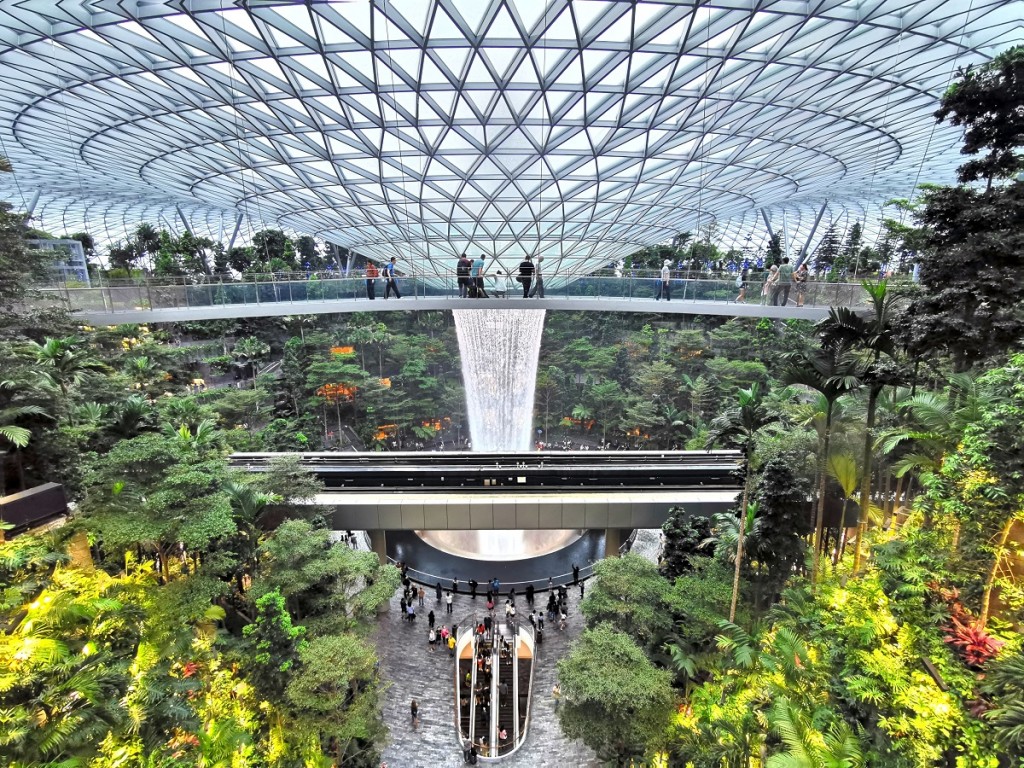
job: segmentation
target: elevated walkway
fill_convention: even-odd
[[[734,302],[738,292],[733,279],[672,279],[671,301],[655,299],[659,283],[655,278],[602,276],[574,277],[545,276],[545,298],[523,299],[521,286],[508,278],[487,278],[488,299],[461,299],[453,279],[408,275],[397,278],[403,298],[383,299],[383,281],[377,280],[375,300],[368,299],[365,278],[309,279],[278,280],[276,276],[261,276],[253,280],[235,281],[228,278],[195,284],[182,284],[180,280],[153,278],[82,287],[67,285],[45,289],[42,303],[64,302],[83,322],[95,325],[172,322],[302,314],[502,308],[513,306],[556,310],[738,316],[817,320],[827,315],[830,306],[861,306],[867,298],[860,283],[808,283],[803,307],[796,307],[796,291],[791,291],[787,306],[773,306],[760,294],[762,282],[750,281],[744,302]]]
[[[297,455],[303,466],[325,482],[328,490],[305,502],[331,508],[332,526],[338,530],[559,530],[593,528],[659,528],[673,506],[684,506],[690,513],[709,516],[732,507],[741,488],[735,474],[740,462],[736,451],[555,451],[519,453],[404,452],[390,453],[235,453],[229,458],[232,466],[254,473],[264,472],[276,456]]]

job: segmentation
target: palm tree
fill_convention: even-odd
[[[281,500],[281,496],[260,491],[252,485],[234,480],[230,480],[222,487],[228,496],[234,515],[239,543],[237,554],[240,562],[236,577],[239,592],[244,592],[244,573],[252,568],[259,541],[259,519],[266,507]]]
[[[884,387],[898,383],[901,377],[898,370],[891,365],[896,350],[891,322],[892,309],[896,299],[887,290],[887,284],[884,280],[877,283],[862,282],[869,299],[871,312],[865,315],[844,307],[832,308],[828,317],[819,324],[823,345],[855,348],[866,351],[868,358],[858,376],[868,389],[867,407],[863,448],[859,522],[855,545],[854,570],[859,571],[862,541],[866,532],[869,512],[876,409],[878,398]]]
[[[127,361],[125,365],[124,371],[131,380],[137,389],[144,389],[149,386],[162,377],[164,372],[160,370],[157,364],[147,356],[140,356]]]
[[[838,719],[824,734],[814,727],[811,716],[784,696],[776,698],[769,713],[772,729],[778,733],[787,751],[770,756],[766,764],[767,768],[863,768],[866,764],[859,739],[845,720]]]
[[[42,407],[33,405],[7,407],[0,410],[0,454],[0,497],[6,495],[5,469],[7,452],[9,449],[6,444],[18,451],[28,445],[32,433],[26,428],[17,426],[14,422],[20,418],[27,416],[40,416],[49,418],[49,414]]]
[[[28,445],[31,438],[31,430],[15,423],[25,417],[39,417],[51,419],[52,415],[43,406],[33,403],[24,403],[24,399],[34,389],[35,379],[0,380],[0,392],[9,391],[14,393],[0,409],[0,496],[6,495],[5,478],[6,457],[9,450],[13,448],[18,457],[19,474],[23,474],[20,459],[20,450]],[[24,486],[24,477],[20,481]]]
[[[93,357],[89,350],[81,348],[84,340],[76,335],[57,339],[48,338],[41,344],[34,342],[29,343],[28,350],[41,370],[42,374],[59,388],[63,404],[67,403],[70,390],[79,385],[91,374],[104,370],[107,366]]]
[[[232,355],[240,366],[247,367],[251,365],[253,389],[256,389],[256,381],[259,370],[259,362],[270,353],[270,346],[253,335],[239,340],[232,351]]]
[[[736,406],[727,410],[712,421],[705,448],[710,451],[717,443],[742,451],[742,468],[744,479],[741,506],[741,517],[745,519],[749,516],[749,497],[752,481],[751,463],[755,446],[755,437],[763,428],[780,420],[779,416],[769,410],[764,404],[762,395],[756,382],[750,389],[740,390]],[[738,535],[734,579],[729,618],[730,623],[735,620],[745,535]]]
[[[110,425],[111,431],[121,438],[129,438],[137,436],[141,431],[151,423],[153,414],[150,402],[144,397],[137,395],[132,395],[114,406],[111,410],[112,421]]]
[[[818,392],[825,399],[825,415],[819,440],[818,463],[818,476],[819,480],[815,527],[812,544],[812,581],[816,583],[818,578],[823,529],[825,500],[826,463],[829,453],[834,410],[839,398],[860,386],[857,363],[842,344],[834,344],[815,350],[787,355],[787,368],[783,378],[786,384],[801,385]]]

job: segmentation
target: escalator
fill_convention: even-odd
[[[481,757],[501,757],[515,752],[522,743],[528,729],[534,664],[534,640],[528,629],[521,628],[514,634],[506,624],[494,625],[494,643],[489,636],[477,636],[470,630],[460,632],[456,647],[457,662],[454,670],[457,719],[460,743],[471,738]]]

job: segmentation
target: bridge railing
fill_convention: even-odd
[[[108,312],[156,310],[271,304],[294,306],[295,313],[302,313],[302,304],[314,302],[368,302],[367,280],[364,276],[322,278],[300,274],[290,275],[260,275],[237,279],[216,276],[197,281],[186,278],[145,278],[111,281],[86,288],[67,283],[43,289],[43,301],[64,300],[72,311]],[[621,275],[600,273],[586,276],[559,274],[543,275],[545,298],[575,299],[604,298],[623,300],[654,301],[661,289],[661,278],[648,275]],[[708,277],[687,277],[685,273],[675,273],[669,285],[673,302],[733,302],[739,293],[734,276]],[[396,277],[403,302],[427,299],[458,298],[459,290],[456,277],[419,274],[403,274]],[[860,306],[867,297],[860,283],[808,282],[804,291],[804,306]],[[522,299],[523,286],[512,276],[495,274],[484,276],[485,290],[491,298]],[[763,279],[749,279],[743,303],[754,304],[771,303],[771,296],[762,296]],[[385,280],[375,280],[376,302],[384,299]],[[789,305],[797,304],[796,285],[790,288]]]

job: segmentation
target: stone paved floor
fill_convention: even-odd
[[[391,737],[383,753],[383,762],[390,768],[450,768],[463,765],[461,750],[457,740],[453,694],[454,662],[444,651],[429,652],[426,640],[428,628],[427,612],[434,609],[437,627],[453,624],[468,625],[473,617],[481,618],[484,610],[483,596],[473,600],[466,594],[455,595],[452,616],[446,616],[444,602],[435,602],[433,590],[428,590],[424,609],[418,609],[414,625],[400,619],[399,612],[400,593],[393,596],[387,612],[379,616],[375,634],[383,678],[389,686],[383,697],[383,715]],[[516,768],[594,768],[599,765],[590,749],[581,742],[568,740],[562,733],[556,717],[551,691],[556,679],[556,662],[567,654],[570,644],[582,631],[579,590],[569,587],[569,627],[562,633],[547,623],[534,676],[533,707],[526,741],[517,753],[500,761],[501,765]],[[656,561],[660,531],[639,531],[633,551]],[[420,723],[415,729],[411,725],[410,702],[414,697],[418,700]],[[537,608],[546,604],[546,593],[537,593]],[[517,603],[524,621],[529,612],[521,612],[526,600],[521,596]]]
[[[437,603],[431,590],[413,626],[399,618],[399,594],[392,599],[388,612],[378,617],[376,640],[381,663],[381,675],[391,686],[384,695],[383,714],[392,738],[382,758],[389,768],[445,768],[464,764],[456,734],[453,692],[454,661],[444,651],[428,651],[426,613],[433,608],[437,627],[451,624],[443,603]],[[570,642],[578,636],[582,628],[578,589],[570,588],[569,626],[564,633],[546,626],[535,669],[533,707],[526,741],[516,754],[500,761],[503,766],[538,768],[588,767],[597,765],[592,753],[582,742],[573,742],[563,736],[554,713],[554,702],[550,694],[556,678],[555,662],[567,653]],[[468,625],[472,616],[482,617],[485,603],[482,596],[473,601],[467,594],[455,596],[452,616],[459,625]],[[414,729],[411,725],[410,702],[415,697],[419,704],[420,725]],[[546,602],[546,593],[538,593],[537,603]],[[526,599],[520,597],[516,606],[522,609]]]

